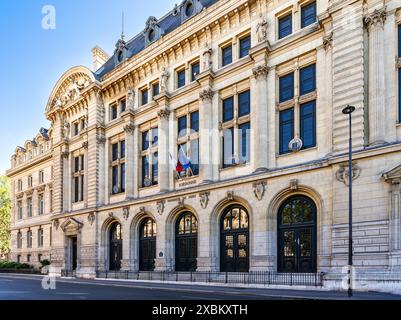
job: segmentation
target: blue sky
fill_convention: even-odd
[[[26,140],[35,136],[41,127],[49,127],[44,112],[47,101],[53,87],[62,74],[70,68],[77,65],[84,65],[92,68],[91,50],[96,44],[111,54],[114,50],[115,44],[121,33],[121,14],[125,11],[125,32],[127,40],[144,29],[147,18],[152,15],[159,18],[172,9],[177,0],[66,0],[0,0],[0,39],[1,43],[0,58],[0,105],[1,111],[0,134],[0,176],[10,167],[10,157],[17,145],[23,145]],[[42,8],[46,5],[53,5],[56,10],[56,30],[43,30],[42,25]]]

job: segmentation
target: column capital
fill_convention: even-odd
[[[124,126],[124,130],[127,134],[131,134],[135,131],[136,127],[133,123],[129,123]]]
[[[105,145],[105,144],[107,140],[105,136],[101,135],[100,137],[99,135],[96,139],[98,144],[101,145]]]
[[[269,69],[267,65],[261,65],[256,67],[252,69],[253,73],[253,74],[255,78],[255,79],[259,80],[266,79],[268,75],[269,71]]]
[[[333,32],[330,32],[329,34],[323,37],[323,48],[324,48],[326,52],[330,49],[332,48],[333,40]]]
[[[387,17],[387,13],[385,5],[383,8],[374,10],[372,13],[368,14],[364,17],[364,22],[366,27],[369,29],[373,26],[375,27],[379,25],[383,27]]]
[[[157,114],[159,119],[161,120],[165,119],[163,120],[168,120],[170,114],[170,110],[167,108],[162,108],[164,109],[160,109]]]
[[[211,88],[207,88],[203,90],[199,93],[200,100],[205,103],[210,103],[212,100],[215,93]]]

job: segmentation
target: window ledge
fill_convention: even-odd
[[[245,162],[247,163],[239,164],[235,164],[228,167],[222,168],[219,169],[220,172],[223,172],[232,170],[237,168],[241,168],[249,166],[250,162]]]
[[[283,158],[296,155],[297,154],[303,153],[311,151],[316,151],[318,150],[318,146],[314,146],[316,147],[306,148],[308,149],[303,149],[297,152],[291,152],[284,154],[276,154],[276,158],[279,159],[279,158]]]

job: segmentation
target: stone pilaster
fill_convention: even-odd
[[[268,145],[269,141],[268,136],[268,128],[267,103],[268,105],[267,96],[267,83],[268,69],[267,65],[264,63],[253,68],[253,76],[251,79],[251,150],[251,163],[254,171],[265,171],[269,168],[268,157]]]
[[[385,142],[386,113],[385,106],[385,69],[382,63],[384,60],[384,25],[386,18],[386,7],[375,11],[365,17],[364,21],[369,34],[369,116],[369,144],[371,145],[380,144]]]
[[[137,129],[133,123],[129,121],[124,127],[125,134],[126,154],[126,198],[134,198],[136,193],[137,193],[135,181],[139,177],[135,173],[135,160],[136,156],[135,151],[135,133]]]
[[[200,92],[199,110],[200,144],[199,152],[200,156],[200,170],[201,178],[203,183],[210,183],[213,179],[213,170],[212,147],[211,149],[212,141],[212,105],[213,97],[215,93],[209,86]]]
[[[165,96],[158,100],[159,107],[158,116],[159,143],[158,152],[159,181],[159,187],[161,192],[169,191],[170,183],[170,176],[171,168],[169,164],[169,142],[170,112],[168,106],[168,100],[166,96]]]

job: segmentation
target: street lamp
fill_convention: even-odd
[[[352,225],[352,188],[353,176],[352,153],[352,113],[357,109],[353,106],[348,105],[347,107],[342,110],[343,114],[349,115],[349,169],[348,173],[349,179],[349,240],[348,263],[348,296],[351,297],[353,296],[352,281],[352,277],[353,255],[353,248]]]

